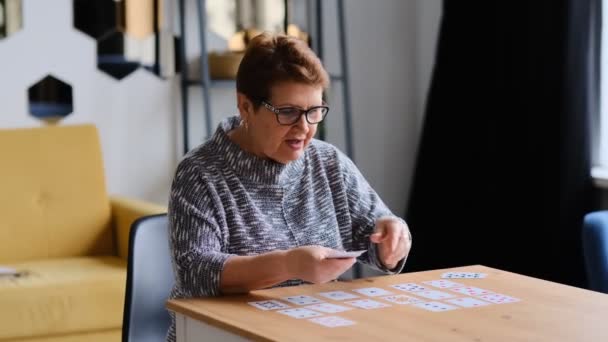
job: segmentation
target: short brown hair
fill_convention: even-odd
[[[316,86],[320,86],[325,90],[329,85],[329,77],[320,60],[304,41],[296,38],[280,34],[273,34],[265,32],[255,37],[250,41],[238,70],[236,80],[237,91],[245,95],[254,102],[255,107],[259,106],[261,100],[269,100],[271,87],[281,82],[290,81]]]

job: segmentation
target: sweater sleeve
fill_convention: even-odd
[[[338,160],[340,165],[340,169],[346,188],[347,199],[352,225],[352,229],[353,249],[358,250],[367,249],[367,253],[364,253],[360,258],[361,261],[376,269],[386,273],[394,274],[400,273],[405,264],[405,257],[400,261],[394,269],[387,269],[380,261],[378,255],[377,244],[371,242],[369,236],[374,232],[376,220],[380,218],[390,216],[397,218],[383,202],[379,196],[369,184],[355,165],[346,155],[338,151]]]
[[[232,254],[225,253],[227,237],[222,232],[215,214],[218,210],[212,202],[213,194],[210,190],[210,185],[193,166],[180,166],[173,181],[169,204],[169,238],[173,264],[177,282],[184,295],[189,297],[216,296],[221,294],[220,289],[221,275],[225,262]]]

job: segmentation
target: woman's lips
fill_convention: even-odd
[[[300,139],[287,139],[286,142],[289,147],[295,150],[298,150],[302,148],[303,146],[304,140]]]

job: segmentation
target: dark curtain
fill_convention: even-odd
[[[583,214],[592,209],[595,198],[590,177],[591,157],[591,126],[598,114],[599,78],[600,0],[475,1],[445,0],[435,66],[429,94],[413,183],[406,215],[415,241],[406,271],[424,270],[475,264],[480,264],[583,287],[585,280],[580,233]]]

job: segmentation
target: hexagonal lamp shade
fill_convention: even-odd
[[[106,0],[73,0],[73,24],[76,29],[81,31],[94,39],[98,39],[109,33],[122,29],[125,25],[120,21],[124,21],[124,1]]]
[[[0,0],[0,40],[22,29],[22,4],[21,0]]]
[[[140,66],[162,78],[175,75],[175,48],[172,30],[161,27],[160,21],[167,16],[163,14],[164,0],[73,0],[73,13],[74,27],[88,35],[97,41],[97,60],[98,68],[116,79],[120,80],[139,68]]]
[[[28,88],[29,110],[31,115],[50,124],[56,123],[68,115],[73,112],[72,88],[70,85],[58,79],[51,75],[48,75]]]
[[[98,68],[116,79],[120,80],[127,76],[139,68],[140,62],[136,59],[129,58],[125,53],[125,35],[121,32],[116,31],[105,35],[102,39],[98,40],[97,49],[97,64]]]

